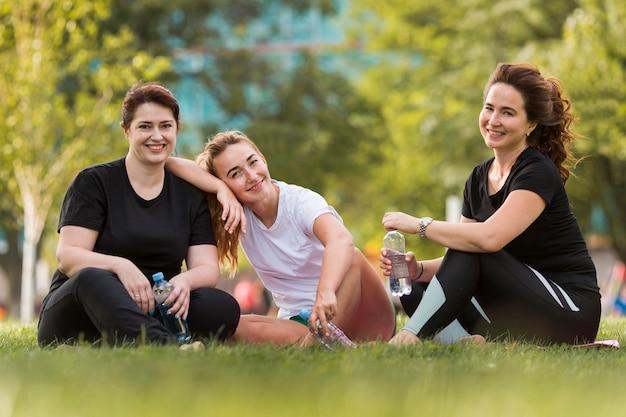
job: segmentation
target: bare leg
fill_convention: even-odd
[[[337,314],[332,321],[339,327],[352,339],[357,341],[388,340],[392,337],[395,330],[395,316],[393,307],[380,278],[361,252],[355,249],[351,266],[337,291]],[[308,328],[297,322],[256,315],[242,315],[237,329],[234,336],[234,341],[253,343],[272,343],[278,345],[286,345],[293,344],[308,345],[313,340],[309,333]]]
[[[337,313],[332,319],[333,323],[343,330],[349,337],[353,337],[351,330],[352,326],[350,324],[353,320],[356,312],[359,307],[360,301],[362,297],[362,287],[361,280],[362,276],[361,269],[361,253],[355,248],[350,268],[342,280],[336,293],[337,303]]]
[[[367,341],[376,340],[387,341],[393,336],[395,329],[395,316],[393,307],[380,278],[374,269],[367,261],[364,255],[357,249],[354,254],[353,263],[337,292],[338,308],[338,314],[333,321],[351,338],[355,340]]]
[[[298,343],[309,333],[308,328],[299,323],[289,320],[285,320],[269,317],[249,314],[241,316],[237,329],[233,337],[235,341],[240,342],[253,343],[257,344],[268,343],[279,345],[288,345]]]

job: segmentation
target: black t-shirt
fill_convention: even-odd
[[[90,167],[79,173],[70,186],[65,196],[60,215],[59,228],[69,225],[85,227],[100,232],[94,247],[95,252],[122,257],[130,260],[150,279],[154,272],[163,272],[168,279],[179,273],[189,245],[215,244],[205,193],[166,170],[163,189],[157,197],[148,201],[135,194],[127,174],[124,158],[107,163]],[[53,281],[61,281],[67,277],[57,272]]]
[[[464,217],[482,222],[488,219],[503,203],[512,191],[523,189],[537,193],[546,203],[546,207],[537,219],[523,232],[509,243],[504,249],[516,258],[540,272],[562,286],[597,291],[597,285],[595,268],[590,256],[576,220],[570,209],[568,198],[557,167],[546,155],[534,148],[529,147],[520,154],[504,184],[498,192],[490,196],[488,190],[488,171],[494,157],[475,167],[465,185],[462,213]]]

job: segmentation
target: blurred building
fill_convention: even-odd
[[[175,69],[180,80],[172,87],[181,105],[181,112],[184,116],[183,125],[179,140],[188,150],[197,151],[202,143],[212,132],[204,131],[203,126],[217,126],[221,129],[244,129],[252,122],[246,114],[229,114],[220,107],[215,95],[205,87],[200,78],[214,75],[217,61],[222,56],[242,51],[256,55],[272,65],[276,85],[298,67],[302,59],[302,51],[314,54],[322,70],[330,72],[337,72],[352,79],[366,66],[371,64],[373,55],[363,53],[359,45],[349,44],[342,26],[342,20],[346,18],[348,0],[334,0],[337,14],[325,15],[320,7],[314,7],[302,12],[273,3],[265,6],[261,16],[242,27],[231,27],[220,15],[210,16],[208,24],[220,34],[221,44],[207,45],[195,49],[175,49]],[[246,102],[266,106],[271,105],[273,91],[265,90],[252,83],[244,87]]]

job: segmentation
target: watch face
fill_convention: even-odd
[[[429,217],[425,217],[420,219],[419,226],[419,233],[418,233],[420,237],[425,237],[425,232],[428,226],[432,223],[433,219]]]

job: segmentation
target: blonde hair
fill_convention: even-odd
[[[239,236],[241,229],[241,225],[231,234],[226,232],[224,225],[221,219],[223,208],[218,202],[215,194],[209,194],[208,200],[211,216],[211,220],[217,243],[218,259],[221,265],[227,263],[230,268],[230,276],[234,275],[238,266],[238,248]],[[249,145],[264,159],[257,146],[243,133],[239,131],[224,131],[216,134],[206,143],[204,150],[196,157],[196,162],[201,168],[206,170],[214,176],[217,177],[214,161],[228,146],[240,143],[245,143]]]

